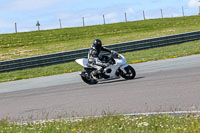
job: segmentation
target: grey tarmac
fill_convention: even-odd
[[[18,81],[3,83],[0,84],[0,118],[9,117],[15,119],[25,120],[30,119],[38,120],[39,119],[64,117],[75,116],[86,116],[108,114],[117,114],[115,113],[125,114],[132,113],[176,111],[185,111],[200,110],[200,55],[196,55],[192,56],[184,57],[174,59],[155,61],[131,65],[136,69],[137,74],[136,79],[127,81],[122,79],[102,82],[96,85],[88,85],[82,82],[78,74],[79,73],[74,73],[63,75],[58,75]]]

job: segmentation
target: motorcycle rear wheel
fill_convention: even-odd
[[[123,72],[120,74],[123,78],[127,80],[134,79],[136,75],[135,69],[129,65],[129,67],[128,65],[125,69],[126,73],[123,73]]]
[[[90,85],[93,85],[98,83],[98,81],[94,79],[88,78],[84,76],[81,75],[82,80],[86,83]]]

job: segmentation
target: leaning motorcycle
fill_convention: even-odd
[[[113,52],[108,56],[102,56],[101,61],[105,63],[109,63],[110,65],[104,69],[101,73],[96,74],[96,69],[89,66],[88,63],[88,59],[86,58],[79,59],[75,60],[78,64],[84,67],[84,69],[85,70],[81,71],[80,75],[83,81],[88,84],[93,85],[91,84],[96,84],[100,81],[104,81],[109,80],[118,79],[121,77],[127,80],[134,79],[136,75],[134,68],[127,64],[126,58],[122,55],[115,52]]]

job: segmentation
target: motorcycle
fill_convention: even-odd
[[[86,58],[79,59],[75,60],[78,64],[84,67],[84,69],[85,70],[81,71],[80,75],[82,79],[85,83],[90,84],[88,85],[96,84],[100,81],[103,81],[117,79],[121,78],[121,77],[127,80],[134,79],[136,75],[134,68],[127,64],[126,59],[123,55],[119,54],[116,52],[111,52],[111,53],[109,56],[103,55],[101,59],[100,60],[105,63],[109,63],[109,66],[103,69],[104,70],[100,73],[96,74],[96,69],[88,65],[88,59]]]

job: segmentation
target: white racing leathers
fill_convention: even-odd
[[[104,47],[101,48],[101,50],[102,51],[98,51],[93,47],[91,47],[88,53],[88,65],[92,67],[98,69],[96,70],[101,70],[101,69],[106,67],[109,65],[106,63],[102,63],[99,56],[100,52],[103,51],[105,51],[111,53],[111,50],[108,49]]]

